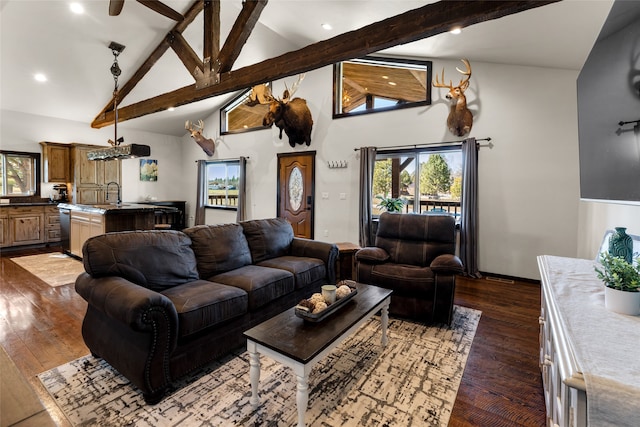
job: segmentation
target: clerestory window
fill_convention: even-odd
[[[432,61],[422,61],[368,56],[363,58],[340,62],[334,65],[334,80],[333,117],[337,118],[426,105],[431,104]]]

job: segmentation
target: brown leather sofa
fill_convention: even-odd
[[[338,253],[337,247],[329,243],[295,238],[290,224],[282,219],[264,219],[231,224],[192,227],[181,231],[140,231],[109,233],[91,238],[83,246],[83,260],[85,271],[76,280],[76,291],[89,303],[82,327],[82,335],[92,354],[103,358],[141,390],[147,403],[153,404],[161,400],[171,382],[245,343],[242,333],[251,327],[289,308],[319,289],[323,283],[335,283],[335,263]]]
[[[356,254],[358,281],[394,290],[390,306],[390,314],[427,323],[451,323],[456,274],[463,272],[461,260],[455,255],[456,237],[454,217],[449,215],[411,214],[389,213],[381,213],[374,246],[362,248]]]

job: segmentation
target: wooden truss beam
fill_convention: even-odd
[[[170,44],[166,36],[133,75],[118,91],[118,95],[119,101],[126,97],[137,84],[169,48]],[[194,0],[191,6],[184,16],[184,19],[175,25],[171,32],[181,34],[196,17],[202,11],[203,5],[201,0]],[[105,118],[108,113],[113,113],[114,99],[112,98],[94,120],[94,124],[99,118]],[[113,117],[110,122],[113,123]],[[119,117],[119,121],[122,121]]]
[[[164,16],[179,22],[184,19],[183,15],[161,2],[157,0],[136,0],[140,3],[152,10]]]
[[[198,90],[194,84],[118,109],[119,122],[135,118],[231,92],[248,88],[254,85],[313,70],[342,61],[359,57],[397,45],[415,41],[445,32],[456,26],[467,27],[471,25],[513,14],[559,1],[560,0],[506,1],[479,0],[475,1],[453,1],[442,0],[366,26],[253,65],[220,74],[220,82]],[[114,116],[112,111],[93,120],[92,127],[99,128],[113,124]]]

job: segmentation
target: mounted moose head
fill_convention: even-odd
[[[301,75],[291,89],[286,88],[281,99],[277,99],[272,96],[270,88],[265,85],[254,86],[247,102],[246,105],[253,106],[260,104],[265,104],[269,105],[269,110],[263,119],[263,126],[271,126],[275,123],[276,127],[280,128],[279,138],[282,139],[283,129],[289,138],[289,143],[291,147],[295,147],[296,143],[310,145],[313,120],[309,109],[304,99],[298,98],[291,99],[304,75]]]
[[[199,120],[197,125],[193,124],[190,120],[185,122],[185,129],[189,130],[192,137],[208,156],[213,156],[215,149],[215,144],[212,139],[206,138],[202,135],[204,128],[204,122],[201,120]]]
[[[444,84],[444,67],[442,73],[442,84],[438,80],[438,75],[433,83],[434,87],[447,88],[450,90],[445,97],[451,101],[450,112],[447,119],[447,125],[450,132],[457,136],[463,136],[469,133],[472,127],[473,121],[473,116],[471,112],[467,107],[466,97],[463,92],[469,87],[469,82],[471,75],[471,67],[468,60],[462,59],[467,71],[463,71],[456,67],[456,70],[467,77],[462,78],[458,86],[454,87],[451,81],[449,85]]]

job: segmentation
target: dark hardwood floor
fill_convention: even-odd
[[[489,427],[514,426],[545,426],[545,412],[540,371],[538,367],[538,321],[540,306],[540,285],[525,282],[505,283],[480,279],[459,278],[457,284],[455,303],[483,311],[467,363],[450,421],[448,426],[485,426]],[[61,427],[68,424],[37,379],[35,375],[90,353],[83,342],[80,330],[86,304],[74,291],[73,284],[52,288],[11,261],[9,257],[55,251],[60,249],[53,247],[7,252],[3,251],[0,258],[0,343],[39,396],[55,423]]]

